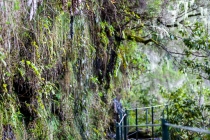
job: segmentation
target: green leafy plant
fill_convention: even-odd
[[[202,128],[208,124],[206,123],[202,123],[207,121],[208,115],[206,116],[202,115],[205,113],[203,112],[208,113],[208,112],[205,107],[206,106],[199,106],[195,99],[191,98],[194,96],[192,95],[189,96],[189,94],[187,88],[184,86],[171,93],[170,94],[168,105],[169,109],[167,118],[169,123],[178,125],[194,127]],[[172,140],[183,139],[193,139],[197,137],[204,138],[207,136],[204,134],[198,133],[180,129],[172,128],[171,129],[169,126],[170,136]]]

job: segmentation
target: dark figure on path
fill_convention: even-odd
[[[112,103],[111,110],[110,114],[112,114],[111,117],[112,117],[111,120],[109,130],[109,136],[110,134],[109,138],[114,138],[115,136],[116,126],[115,128],[116,123],[120,121],[120,114],[124,112],[123,107],[120,101],[122,97],[120,94],[117,94],[116,98],[113,99]]]

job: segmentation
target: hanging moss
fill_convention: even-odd
[[[112,100],[117,89],[127,84],[127,73],[129,57],[126,57],[128,50],[121,48],[124,40],[131,40],[145,44],[156,41],[129,34],[123,34],[128,22],[134,18],[139,21],[140,17],[139,14],[125,9],[121,10],[122,14],[116,11],[117,8],[121,9],[120,4],[118,8],[110,1],[92,1],[82,2],[78,0],[72,1],[40,1],[36,3],[31,3],[27,7],[27,2],[16,0],[12,2],[3,1],[5,7],[0,15],[1,20],[0,37],[0,56],[0,91],[2,98],[0,101],[0,115],[4,118],[0,123],[0,128],[3,133],[9,132],[18,139],[105,139],[110,119],[108,111],[111,107]],[[121,69],[119,79],[114,76],[117,69]],[[3,99],[8,99],[8,105]],[[17,126],[21,126],[21,133]],[[10,122],[11,115],[13,122]],[[126,4],[123,0],[121,4]],[[118,64],[120,60],[123,64]],[[9,109],[9,105],[14,107]],[[122,24],[118,22],[122,20]],[[8,110],[2,108],[8,108]]]

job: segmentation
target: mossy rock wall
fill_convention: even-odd
[[[15,0],[13,1],[4,1],[0,3],[0,64],[0,96],[0,128],[2,133],[0,135],[2,139],[99,139],[105,138],[110,119],[108,112],[110,108],[113,95],[114,86],[109,87],[112,80],[111,76],[113,72],[116,59],[116,55],[114,52],[114,41],[110,42],[111,37],[103,36],[109,42],[102,42],[100,37],[102,30],[100,26],[100,13],[96,5],[97,1],[93,1],[81,3],[80,1],[38,1],[37,3],[28,1],[28,3],[22,0]],[[78,10],[78,14],[74,9]]]

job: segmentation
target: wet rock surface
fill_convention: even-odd
[[[7,124],[9,125],[3,125],[3,133],[2,131],[3,135],[2,140],[16,140],[13,130],[11,125]]]

